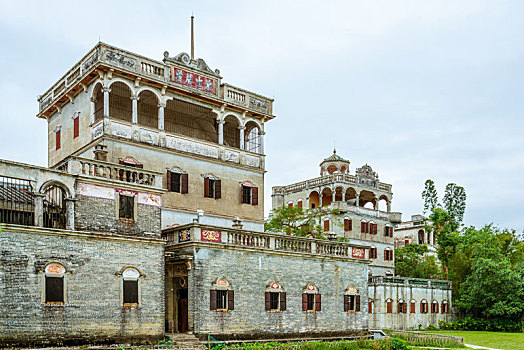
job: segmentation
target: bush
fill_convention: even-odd
[[[507,320],[499,319],[488,320],[482,319],[477,319],[469,317],[465,317],[454,322],[447,323],[439,320],[439,325],[440,329],[447,330],[457,330],[480,331],[488,331],[511,332],[522,332],[524,328],[524,321]]]

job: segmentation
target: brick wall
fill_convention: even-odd
[[[16,229],[7,225],[0,234],[0,345],[16,343],[44,343],[108,341],[136,339],[149,339],[162,337],[164,329],[164,265],[162,244],[103,239],[62,234],[58,231],[32,229]],[[65,267],[66,301],[65,306],[47,306],[43,303],[44,269],[49,262],[59,262]],[[117,274],[125,267],[133,266],[140,271],[141,301],[139,308],[124,308],[121,303],[121,277]]]
[[[189,278],[189,315],[196,334],[211,334],[220,338],[235,337],[275,337],[306,332],[324,334],[368,330],[367,297],[367,283],[368,265],[347,261],[339,261],[324,259],[312,259],[299,256],[266,254],[249,251],[237,251],[222,249],[197,248]],[[211,284],[219,277],[226,277],[235,293],[235,310],[226,312],[210,311],[210,294]],[[265,311],[265,290],[271,281],[279,281],[287,294],[287,310],[280,312]],[[302,292],[309,282],[315,283],[322,297],[322,310],[318,312],[302,312]],[[344,292],[348,284],[357,287],[361,297],[361,311],[356,313],[344,312]]]
[[[134,223],[126,220],[119,220],[117,216],[116,201],[114,200],[83,196],[79,195],[78,199],[75,203],[75,229],[79,230],[83,230],[129,234],[141,234],[145,232],[160,235],[161,215],[161,209],[158,207],[140,204],[137,205],[137,219]]]

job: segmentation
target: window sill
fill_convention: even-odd
[[[139,306],[139,304],[137,303],[123,303],[123,307],[126,308],[138,308]]]
[[[356,311],[354,310],[349,310],[345,312],[349,313],[356,313]]]
[[[309,313],[314,313],[318,311],[314,310],[307,310],[304,312]]]
[[[269,310],[265,310],[268,312],[275,313],[283,312],[279,309],[273,309]]]
[[[217,309],[214,311],[219,312],[226,312],[226,313],[231,310],[225,309]]]
[[[45,306],[56,307],[61,307],[65,306],[65,303],[63,302],[45,302]]]

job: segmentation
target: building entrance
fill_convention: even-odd
[[[188,312],[188,263],[184,262],[177,262],[175,263],[166,263],[167,276],[166,277],[166,331],[170,333],[183,332],[189,331]]]

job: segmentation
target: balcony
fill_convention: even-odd
[[[167,240],[167,250],[172,250],[177,247],[195,243],[206,244],[210,244],[218,246],[224,246],[242,247],[248,249],[285,252],[301,254],[313,255],[321,257],[333,257],[349,259],[353,259],[365,263],[369,263],[369,247],[342,242],[299,237],[250,231],[235,229],[226,229],[219,227],[207,226],[195,223],[164,230],[162,234]]]
[[[251,109],[270,115],[272,114],[272,105],[273,99],[269,99],[265,97],[233,86],[228,84],[223,84],[221,91],[221,96],[223,100],[241,107]]]
[[[132,167],[103,161],[86,159],[78,157],[72,156],[60,165],[59,169],[65,171],[70,174],[81,175],[85,176],[125,182],[130,184],[154,187],[160,189],[162,188],[162,173]]]
[[[412,278],[395,276],[370,276],[369,281],[370,285],[377,284],[391,284],[404,285],[407,287],[416,286],[420,287],[435,288],[452,289],[452,282],[445,280],[432,280],[416,278]]]

